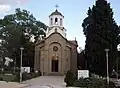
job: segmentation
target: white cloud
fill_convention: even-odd
[[[0,4],[4,5],[2,4],[9,5],[14,5],[20,3],[25,3],[23,2],[27,0],[0,0]]]
[[[0,0],[0,14],[5,14],[6,12],[9,12],[11,10],[12,7],[14,8],[15,6],[17,6],[17,5],[21,5],[27,2],[28,0]],[[14,7],[13,6],[14,6]]]
[[[0,5],[0,13],[4,13],[9,11],[11,7],[10,5]]]

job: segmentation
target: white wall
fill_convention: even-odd
[[[57,28],[57,32],[61,34],[65,39],[66,37],[66,32],[64,28],[63,31],[58,27],[55,27],[46,33],[46,37],[47,37],[53,33],[54,33],[56,28]],[[48,28],[48,30],[49,30],[49,29]]]
[[[63,23],[64,19],[63,16],[59,15],[53,15],[49,17],[49,25],[50,27],[54,26],[58,26],[63,27]],[[55,18],[59,19],[58,20],[58,25],[55,24]],[[62,25],[60,25],[60,19],[62,19]],[[51,23],[51,17],[53,20],[52,26]]]

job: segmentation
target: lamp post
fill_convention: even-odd
[[[118,71],[118,59],[120,55],[119,56],[120,48],[120,43],[118,46],[117,44],[117,49],[118,51],[117,56],[118,54],[116,62],[116,66],[117,76],[117,80],[118,78],[118,74],[119,76]],[[117,38],[116,36],[116,41],[120,40],[119,39],[120,34],[118,34]]]
[[[21,57],[20,70],[20,82],[22,82],[22,60],[23,52],[24,48],[22,47],[20,48],[21,52]]]
[[[14,72],[13,70],[14,74],[16,70],[16,50],[17,49],[13,48],[14,58]]]
[[[118,66],[119,62],[118,64],[119,58],[120,54],[119,56],[120,52],[120,43],[117,47],[118,51],[118,55],[116,63],[116,67],[117,75],[117,80],[118,78]]]
[[[16,56],[13,58],[15,58],[14,65],[14,74],[16,70]]]
[[[109,78],[108,65],[108,53],[109,49],[105,49],[106,54],[106,58],[107,68],[107,83],[109,86]]]

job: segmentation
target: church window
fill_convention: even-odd
[[[55,18],[55,24],[58,24],[58,20],[59,19]]]
[[[53,51],[56,51],[54,52],[58,51],[58,47],[56,46],[54,46],[53,49]]]
[[[51,26],[53,23],[53,18],[51,18]]]
[[[60,25],[62,25],[62,19],[60,19]]]

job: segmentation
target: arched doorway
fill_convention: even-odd
[[[59,63],[58,56],[53,56],[52,58],[51,65],[52,65],[51,68],[52,66],[51,71],[54,72],[58,72],[59,67]]]
[[[58,42],[54,42],[50,44],[49,49],[48,56],[49,54],[48,58],[49,56],[49,61],[48,66],[49,64],[48,68],[50,69],[48,69],[50,73],[57,73],[61,72],[61,55],[62,57],[61,53],[62,55],[61,51],[62,49],[61,48],[61,44],[57,43]]]

